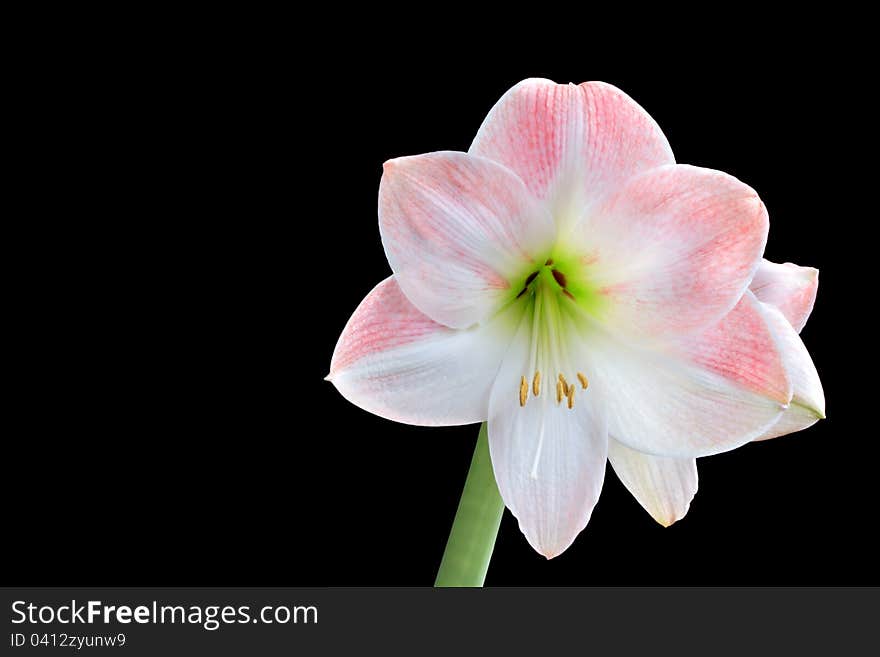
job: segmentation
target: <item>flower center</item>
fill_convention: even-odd
[[[575,297],[569,289],[566,275],[556,267],[553,258],[548,258],[544,265],[527,276],[524,286],[517,299],[524,297],[528,306],[527,313],[531,313],[531,319],[527,316],[523,321],[531,321],[529,366],[527,373],[521,375],[519,390],[519,407],[525,407],[530,395],[537,399],[541,397],[543,378],[542,371],[551,375],[549,386],[555,385],[555,404],[560,407],[565,399],[568,410],[574,408],[577,381],[584,390],[589,384],[587,377],[577,367],[573,368],[568,350],[568,331],[564,315],[568,310],[561,305],[575,301]]]

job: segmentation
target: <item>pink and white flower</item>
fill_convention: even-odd
[[[814,366],[798,334],[812,308],[817,288],[816,270],[762,260],[769,225],[766,209],[753,189],[722,172],[676,163],[666,138],[651,117],[623,92],[607,84],[558,85],[546,80],[525,80],[508,91],[489,113],[468,152],[438,152],[387,161],[379,190],[379,226],[392,274],[369,293],[345,327],[334,353],[328,378],[349,401],[384,418],[417,425],[454,425],[488,421],[490,451],[499,491],[533,548],[549,558],[562,553],[587,524],[603,484],[606,458],[632,494],[663,525],[683,517],[698,485],[695,458],[726,451],[749,442],[801,430],[824,416],[824,395]]]

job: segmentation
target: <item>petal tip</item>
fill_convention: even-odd
[[[559,550],[542,548],[538,550],[539,554],[540,554],[548,561],[557,557],[565,550]]]
[[[401,167],[405,172],[407,165],[421,160],[428,159],[427,156],[435,155],[432,153],[425,153],[427,154],[415,155],[404,155],[388,159],[383,164],[383,175],[396,174],[401,173]]]
[[[816,399],[810,404],[806,404],[807,409],[819,420],[827,420],[824,397],[821,397]]]
[[[570,540],[559,540],[547,542],[542,540],[531,532],[527,531],[519,521],[520,530],[525,537],[529,545],[539,554],[548,560],[556,558],[568,549],[572,545],[577,534],[571,537]]]
[[[653,516],[656,522],[664,528],[669,528],[680,520],[684,518],[687,512],[686,508],[684,512],[679,515],[675,513],[668,515],[657,515]]]
[[[807,281],[814,282],[818,280],[819,270],[816,268],[808,266],[797,265],[796,263],[788,262],[784,262],[783,266],[800,277]]]
[[[817,399],[812,401],[808,401],[801,398],[798,398],[793,400],[792,404],[812,415],[818,420],[822,420],[827,419],[825,409],[825,403],[823,398]]]
[[[690,501],[685,504],[683,508],[676,508],[661,510],[657,508],[656,513],[651,512],[651,517],[664,528],[668,528],[684,518],[688,513],[693,496],[692,494]]]
[[[555,81],[548,78],[536,77],[529,77],[531,78],[526,78],[514,85],[513,89],[524,86],[533,85],[558,85]]]
[[[527,533],[523,532],[528,542],[533,549],[546,559],[550,560],[559,556],[568,549],[572,545],[577,535],[577,533],[568,540],[554,541],[550,543],[545,543]]]

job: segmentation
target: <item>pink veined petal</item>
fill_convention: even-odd
[[[490,390],[515,324],[503,315],[487,325],[467,330],[455,330],[439,324],[418,311],[403,294],[394,278],[389,277],[374,288],[356,309],[342,333],[334,352],[328,378],[346,399],[367,411],[388,419],[410,424],[432,426],[465,424],[483,421],[488,417],[488,402]]]
[[[788,376],[792,382],[793,392],[792,401],[778,422],[755,440],[763,440],[788,434],[805,429],[825,417],[825,402],[824,393],[818,373],[806,348],[787,317],[778,309],[768,304],[761,305],[778,344]]]
[[[702,333],[649,347],[625,344],[597,329],[583,336],[591,361],[588,377],[607,409],[610,435],[633,450],[661,456],[691,458],[723,452],[742,445],[761,435],[778,420],[791,398],[792,390],[779,348],[758,303],[750,293],[746,293],[732,311],[716,325]]]
[[[579,85],[559,84],[543,79],[527,79],[515,85],[494,106],[482,124],[470,148],[470,153],[490,158],[512,169],[536,196],[548,202],[557,220],[563,225],[577,218],[586,208],[617,189],[631,176],[656,166],[673,163],[674,158],[667,140],[654,120],[632,99],[614,86],[600,82],[587,82]]]
[[[586,526],[600,494],[604,478],[607,453],[607,429],[601,405],[587,395],[577,397],[573,408],[569,410],[565,401],[560,405],[556,404],[553,378],[543,384],[545,388],[536,398],[529,391],[529,399],[522,408],[519,402],[521,376],[527,375],[530,327],[524,320],[506,355],[491,393],[488,426],[490,452],[497,483],[504,502],[518,520],[520,528],[533,548],[549,559],[561,554]]]
[[[532,197],[517,176],[505,167],[485,159],[456,152],[439,152],[392,160],[386,163],[379,191],[380,232],[387,257],[401,289],[417,308],[436,321],[454,328],[465,328],[490,316],[506,301],[512,299],[520,290],[510,288],[513,279],[518,285],[552,245],[555,235],[552,218]]]
[[[626,187],[595,212],[584,217],[571,238],[582,255],[586,275],[604,300],[605,316],[601,319],[619,332],[644,337],[668,336],[693,332],[716,322],[732,309],[746,289],[760,261],[769,228],[767,212],[754,190],[731,176],[717,171],[685,165],[672,165],[654,169],[630,180]]]
[[[813,308],[817,293],[819,272],[816,268],[799,266],[792,263],[777,264],[763,259],[754,276],[750,285],[750,289],[760,301],[776,306],[798,332],[802,330]]]
[[[667,527],[685,516],[698,489],[698,473],[695,459],[660,457],[635,451],[612,439],[609,443],[609,460],[619,479],[644,509],[660,524]]]

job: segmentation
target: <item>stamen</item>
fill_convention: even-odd
[[[556,284],[560,285],[561,289],[538,272],[533,272],[525,279],[525,289],[533,292],[526,309],[525,321],[531,324],[528,359],[524,364],[527,372],[531,372],[533,376],[524,375],[520,377],[519,404],[524,408],[531,394],[536,400],[540,397],[544,370],[557,373],[556,380],[550,379],[555,385],[557,407],[565,400],[568,409],[573,409],[578,385],[585,391],[589,386],[589,380],[583,372],[565,366],[570,363],[568,348],[569,330],[567,325],[566,308],[559,291],[568,295],[566,276],[554,269],[550,271]],[[543,424],[544,411],[552,404],[552,387],[548,395],[539,401],[541,420]],[[561,370],[567,369],[576,376],[571,384]],[[548,258],[547,265],[552,265],[552,260]],[[538,454],[542,451],[539,445]]]
[[[562,385],[562,389],[565,396],[568,396],[568,393],[570,386],[564,376],[560,372],[559,377],[559,381]]]

